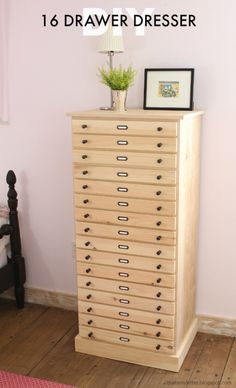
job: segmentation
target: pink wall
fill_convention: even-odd
[[[27,260],[28,286],[71,293],[76,292],[75,263],[72,255],[73,225],[70,119],[65,116],[66,112],[98,107],[109,102],[109,91],[96,79],[97,67],[106,61],[105,56],[96,52],[97,39],[83,37],[80,30],[73,28],[46,29],[42,27],[41,14],[81,13],[82,7],[97,7],[97,1],[55,0],[10,0],[11,6],[9,74],[10,72],[10,126],[1,126],[0,182],[4,181],[5,172],[10,168],[16,169],[18,180],[24,253]],[[233,42],[236,30],[234,19],[236,4],[233,0],[227,2],[180,0],[173,6],[172,0],[147,1],[141,0],[120,1],[110,0],[109,5],[136,7],[140,12],[146,7],[156,7],[156,13],[193,13],[197,15],[198,25],[197,29],[150,29],[144,37],[136,37],[132,28],[125,33],[126,52],[116,57],[116,63],[133,64],[139,71],[135,85],[129,92],[128,101],[129,108],[142,106],[143,84],[143,68],[148,67],[196,67],[195,106],[205,110],[202,135],[201,204],[198,276],[197,309],[199,313],[235,317],[236,295],[235,285],[236,263],[235,256],[236,190],[235,167],[236,163],[235,142],[235,92],[236,88],[235,67],[236,58]],[[99,0],[99,6],[108,10],[106,0]],[[2,199],[5,194],[6,187],[1,182],[0,193]]]

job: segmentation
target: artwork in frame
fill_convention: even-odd
[[[144,109],[161,110],[193,110],[193,98],[194,76],[194,68],[187,68],[167,69],[163,68],[157,69],[152,68],[150,69],[145,69],[144,88]]]

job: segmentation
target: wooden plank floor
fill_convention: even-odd
[[[179,373],[175,373],[86,355],[74,352],[74,338],[77,333],[77,318],[76,313],[68,311],[36,305],[28,304],[24,310],[16,310],[14,302],[0,299],[0,369],[2,369],[35,377],[48,379],[82,388],[155,388],[171,386],[172,387],[207,387],[212,386],[221,388],[226,387],[232,388],[236,387],[236,342],[234,338],[198,333]]]

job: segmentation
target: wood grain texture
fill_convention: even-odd
[[[8,353],[9,370],[13,372],[19,370],[19,359],[15,357],[15,353],[21,356],[21,369],[23,373],[31,376],[55,381],[66,384],[72,384],[79,388],[118,388],[122,387],[129,388],[163,388],[167,386],[186,387],[200,386],[201,380],[206,378],[207,387],[214,386],[218,387],[221,382],[220,388],[227,386],[232,387],[236,386],[235,374],[236,348],[234,339],[202,333],[198,333],[179,372],[175,373],[158,369],[111,360],[74,352],[74,337],[78,330],[77,324],[75,324],[76,314],[68,314],[61,324],[61,338],[55,342],[53,336],[49,339],[47,335],[40,335],[44,332],[48,333],[48,326],[51,322],[46,319],[40,321],[41,328],[38,332],[38,326],[31,322],[33,312],[46,307],[27,305],[22,318],[26,325],[14,325],[19,319],[19,312],[12,301],[0,300],[0,322],[8,322],[8,331],[14,333],[13,338],[9,338],[10,342],[4,345],[4,352]],[[21,337],[24,332],[24,338],[29,338],[27,347],[37,354],[39,349],[35,345],[35,339],[39,334],[41,343],[38,356],[34,356],[32,361],[30,351],[23,353],[22,341],[16,339]],[[0,336],[0,349],[4,343],[4,336]],[[42,348],[47,349],[46,354],[41,352]],[[54,309],[50,309],[54,315]],[[28,365],[32,368],[23,367]]]
[[[63,336],[72,326],[76,321],[76,317],[74,312],[70,312],[53,308],[46,310],[38,319],[31,324],[27,331],[25,329],[21,332],[18,331],[18,335],[14,337],[8,345],[1,349],[0,358],[0,368],[9,371],[13,371],[17,373],[28,374],[33,367],[46,355],[53,345],[59,341]]]

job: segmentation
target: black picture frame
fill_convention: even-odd
[[[194,106],[193,97],[195,68],[144,68],[144,92],[143,109],[148,110],[193,110]],[[155,80],[159,84],[155,90]]]

